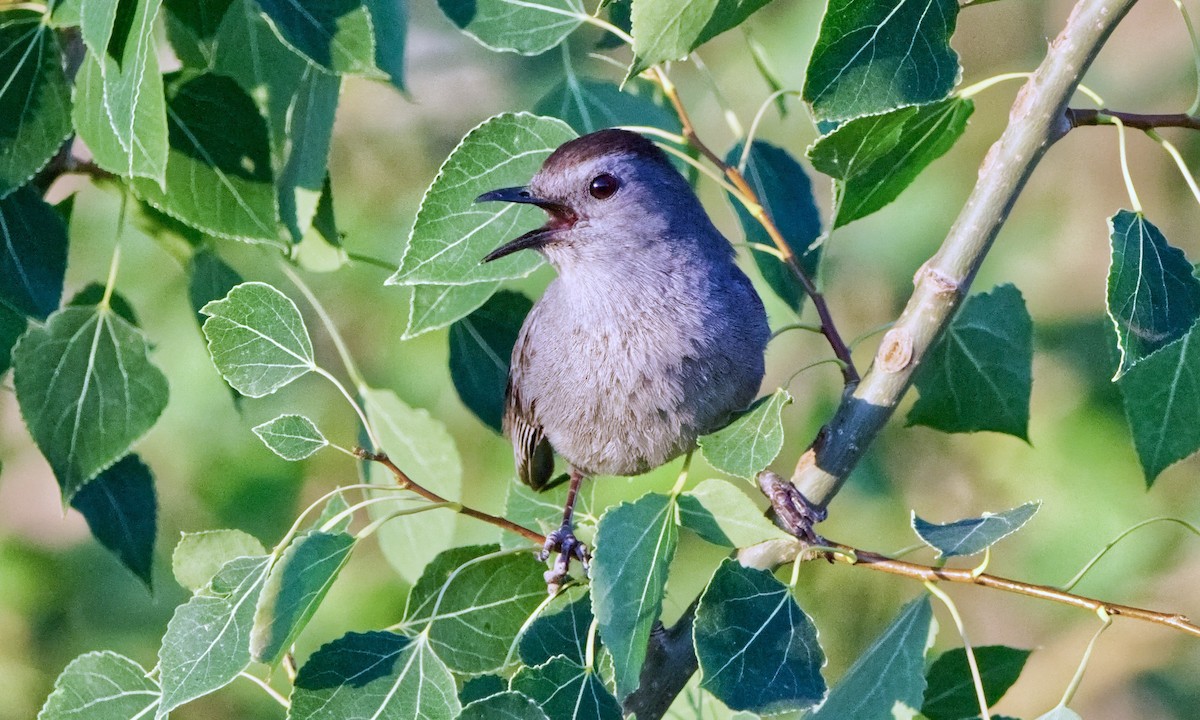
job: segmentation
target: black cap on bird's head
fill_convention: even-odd
[[[544,210],[550,216],[546,224],[504,244],[484,257],[482,262],[489,262],[524,249],[538,249],[555,239],[561,231],[571,230],[592,203],[607,201],[618,193],[626,179],[614,168],[607,170],[600,168],[575,182],[574,175],[604,159],[619,158],[659,166],[670,174],[679,177],[664,152],[651,141],[639,134],[627,130],[607,129],[585,135],[563,144],[550,155],[529,185],[498,189],[483,194],[475,199],[476,203],[497,201],[534,205]]]

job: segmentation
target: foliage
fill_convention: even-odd
[[[736,138],[714,153],[685,112],[673,63],[741,39],[735,29],[771,27],[769,0],[438,0],[446,21],[489,50],[532,56],[560,47],[566,65],[518,108],[476,121],[430,177],[394,267],[343,242],[333,202],[368,190],[341,186],[334,122],[390,90],[421,95],[404,68],[409,6],[402,0],[61,0],[0,4],[0,351],[27,434],[57,480],[63,505],[80,512],[96,540],[173,610],[156,649],[91,650],[69,662],[45,693],[40,717],[117,720],[210,712],[209,696],[248,676],[280,702],[288,718],[621,718],[657,691],[670,701],[699,670],[672,712],[808,713],[807,718],[978,717],[1018,681],[1031,652],[1000,645],[954,647],[929,660],[939,630],[929,596],[877,605],[868,619],[835,602],[815,613],[801,563],[816,553],[857,563],[854,551],[834,544],[805,549],[767,516],[749,484],[790,451],[800,413],[838,401],[888,416],[848,385],[840,398],[791,384],[811,363],[789,360],[773,391],[697,443],[707,467],[736,479],[651,477],[645,485],[587,488],[577,510],[578,533],[593,548],[589,566],[550,598],[532,540],[560,524],[562,487],[540,496],[517,484],[508,489],[504,519],[483,511],[488,446],[502,430],[509,363],[543,262],[532,252],[481,263],[486,253],[543,220],[538,207],[474,203],[486,191],[525,184],[557,146],[609,125],[635,126],[663,145],[700,191],[723,193],[752,262],[779,332],[815,313],[844,371],[854,374],[818,287],[844,299],[867,283],[830,254],[847,225],[877,227],[907,206],[927,207],[913,187],[967,134],[979,87],[956,90],[964,71],[951,40],[968,3],[829,0],[803,74],[771,72],[772,43],[748,39],[769,90],[753,124],[743,129],[719,91],[713,93]],[[1132,207],[1110,217],[1106,345],[1089,360],[1112,377],[1147,485],[1200,448],[1199,284],[1192,261],[1143,210],[1131,186]],[[976,266],[943,292],[954,320],[926,328],[931,351],[902,362],[919,366],[908,423],[947,433],[989,431],[1031,440],[1034,363],[1044,319],[1011,281],[968,297]],[[268,489],[240,512],[279,517],[272,547],[222,517],[197,515],[172,552],[173,582],[155,577],[164,501],[179,501],[155,476],[202,473],[195,448],[210,443],[196,391],[176,380],[200,345],[232,393],[211,395],[244,414],[239,444],[282,477],[285,461],[322,469],[324,483],[299,514],[239,460],[241,451],[210,442],[224,481]],[[943,562],[988,551],[1023,527],[1041,505],[1032,503],[939,525],[912,514],[912,528]],[[391,565],[386,603],[370,618],[332,616],[356,567],[378,553]],[[374,264],[389,274],[369,281],[373,297],[403,297],[410,311],[402,327],[357,317],[330,302]],[[818,132],[806,150],[757,135],[768,107],[789,113],[788,96],[798,94]],[[461,403],[407,378],[391,390],[380,368],[426,365],[430,336],[446,340],[443,372]],[[78,198],[120,196],[114,223],[103,231],[55,182],[75,172],[91,182]],[[178,461],[141,450],[142,438],[179,427],[173,416],[189,418]],[[825,428],[813,445],[871,444],[876,427]],[[125,300],[139,264],[163,302]],[[198,322],[176,333],[168,305],[178,301]],[[865,628],[841,638],[819,637],[818,622]],[[480,421],[463,430],[449,423],[459,404]],[[163,252],[179,263],[168,281],[156,276]],[[1048,717],[1066,717],[1079,677]],[[592,50],[601,60],[580,75],[573,63]],[[867,462],[887,468],[903,465],[898,452]],[[306,281],[329,269],[316,293]],[[64,287],[88,286],[64,301]]]

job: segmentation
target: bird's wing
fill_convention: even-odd
[[[517,474],[521,481],[539,491],[547,489],[552,477],[554,467],[553,452],[549,442],[545,438],[543,428],[534,418],[533,407],[524,403],[510,373],[509,381],[506,390],[506,403],[503,425],[505,433],[512,441]]]

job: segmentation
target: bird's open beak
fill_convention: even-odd
[[[475,199],[475,203],[498,201],[534,205],[546,211],[550,217],[549,221],[543,226],[522,235],[504,244],[487,255],[481,262],[486,263],[525,249],[535,249],[544,245],[551,237],[555,231],[570,227],[576,220],[575,212],[563,205],[537,197],[525,186],[498,189],[484,193]]]

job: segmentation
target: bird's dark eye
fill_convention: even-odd
[[[603,173],[592,179],[589,189],[590,194],[596,199],[603,200],[612,196],[620,187],[620,181],[613,175],[607,173]]]

